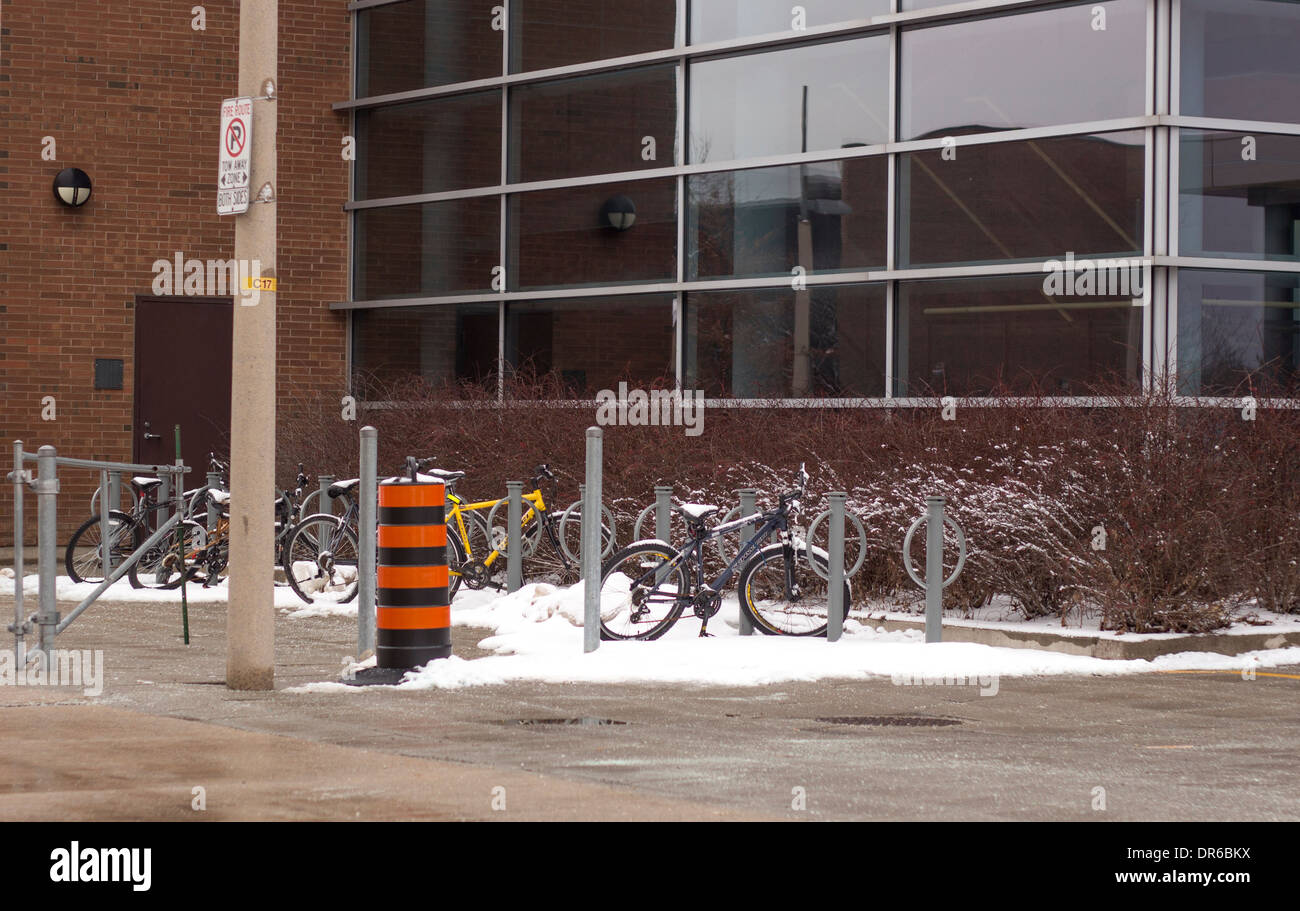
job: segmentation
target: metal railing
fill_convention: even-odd
[[[59,457],[54,446],[41,446],[36,454],[23,451],[21,439],[13,442],[14,468],[6,477],[14,486],[14,550],[15,600],[14,623],[7,628],[14,635],[16,662],[25,662],[25,638],[35,627],[38,633],[38,648],[48,654],[53,650],[56,635],[62,632],[113,584],[121,579],[146,551],[154,547],[183,517],[180,476],[191,471],[178,460],[175,465],[150,465]],[[105,578],[62,620],[57,610],[57,578],[58,556],[57,522],[58,471],[58,467],[100,470],[99,506],[101,522],[100,544]],[[160,503],[172,499],[172,512],[153,534],[116,567],[112,567],[111,505],[117,502],[123,472],[159,475],[163,481],[159,494]],[[29,618],[24,616],[24,492],[30,487],[37,496],[38,535],[37,540],[38,595],[37,612]],[[37,462],[37,476],[23,466],[25,462]]]

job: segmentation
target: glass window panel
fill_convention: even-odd
[[[512,290],[551,288],[571,285],[620,284],[676,278],[676,180],[668,178],[514,194],[509,199],[509,283]],[[621,230],[613,225],[631,217],[631,226]]]
[[[1266,392],[1300,393],[1300,277],[1294,274],[1208,271],[1181,269],[1178,280],[1178,386],[1183,395],[1235,395]]]
[[[688,241],[690,246],[687,273],[690,279],[741,276],[790,275],[793,268],[802,265],[807,273],[882,267],[886,264],[888,161],[883,155],[832,162],[695,175],[688,177]]]
[[[1250,120],[1295,123],[1300,122],[1300,56],[1295,51],[1300,42],[1300,4],[1292,0],[1183,0],[1181,27],[1181,114],[1193,116],[1211,116]]]
[[[1145,109],[1146,4],[1140,0],[1113,0],[1098,4],[1077,5],[904,30],[901,41],[900,78],[900,134],[904,140],[1091,121],[1142,115]],[[1094,5],[1105,10],[1105,30],[1094,30]]]
[[[887,34],[699,62],[690,66],[690,115],[688,148],[691,162],[716,162],[750,157],[815,151],[886,142],[888,132],[889,40]]]
[[[1143,249],[1144,137],[1140,131],[957,147],[954,158],[945,159],[941,149],[899,155],[900,263],[905,266],[976,263],[1062,257],[1069,253],[1093,255],[1138,253]]]
[[[436,385],[455,382],[485,383],[496,374],[498,351],[498,304],[492,303],[356,310],[352,314],[352,364],[358,387],[367,398],[374,399],[383,394],[384,387],[418,377]]]
[[[1261,134],[1215,133],[1183,129],[1180,136],[1179,193],[1179,249],[1183,255],[1217,255],[1256,259],[1300,260],[1300,230],[1300,137]]]
[[[794,4],[785,0],[691,0],[690,42],[695,44],[789,31],[794,29],[826,26],[848,21],[867,19],[890,12],[890,0],[814,0],[800,4],[802,16],[794,11]]]
[[[403,2],[359,10],[356,21],[357,55],[356,59],[357,97],[367,97],[499,76],[503,67],[503,32],[493,29],[494,8],[500,0],[407,0]]]
[[[507,304],[505,346],[507,367],[538,376],[554,374],[568,391],[577,396],[593,396],[602,389],[616,390],[620,380],[639,388],[671,388],[674,384],[674,354],[673,297],[669,295],[639,295],[624,297],[587,298]]]
[[[486,291],[491,290],[492,270],[500,260],[500,197],[490,196],[435,203],[357,210],[354,219],[354,298],[359,300]]]
[[[975,396],[1005,394],[1085,395],[1092,384],[1121,381],[1135,389],[1139,381],[1142,351],[1142,308],[1134,305],[1134,293],[1048,296],[1043,275],[902,282],[896,321],[896,395],[922,397],[949,395]]]
[[[583,175],[622,172],[673,165],[676,129],[676,66],[668,65],[522,86],[511,92],[511,176],[516,183]]]
[[[702,389],[707,397],[771,398],[794,397],[878,397],[884,395],[885,345],[885,287],[878,284],[809,287],[805,293],[786,289],[698,292],[687,295],[685,334],[685,370],[683,389]]]
[[[421,194],[496,185],[500,182],[501,102],[500,92],[488,92],[361,110],[356,113],[357,156],[354,196],[358,200]]]
[[[673,0],[512,0],[510,5],[512,50],[511,59],[512,72],[523,72],[630,55],[670,48],[675,44],[677,3]]]

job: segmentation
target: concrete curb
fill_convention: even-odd
[[[1190,634],[1161,639],[1124,640],[1088,635],[1064,635],[1047,632],[1013,630],[953,625],[946,622],[943,626],[943,642],[967,642],[1001,647],[1042,649],[1066,654],[1118,660],[1149,659],[1164,655],[1188,652],[1205,652],[1233,656],[1253,651],[1300,646],[1300,632],[1283,632],[1248,634]],[[869,618],[864,623],[891,631],[924,630],[924,620],[881,619]]]

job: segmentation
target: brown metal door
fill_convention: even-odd
[[[181,427],[182,457],[191,470],[184,483],[187,488],[202,484],[207,470],[209,452],[227,454],[230,428],[232,331],[233,312],[231,299],[182,297],[159,298],[139,296],[136,301],[133,461],[151,464],[173,463],[175,458],[175,424]]]

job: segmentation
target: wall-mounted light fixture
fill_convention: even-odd
[[[67,168],[62,170],[55,176],[53,184],[53,191],[56,198],[60,203],[72,207],[78,207],[84,204],[90,198],[92,190],[90,178],[84,171],[78,168]]]
[[[632,200],[625,195],[619,194],[607,200],[601,210],[604,223],[619,231],[625,231],[632,227],[636,218],[636,210]]]

